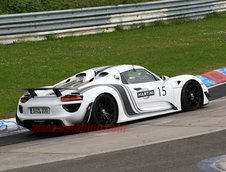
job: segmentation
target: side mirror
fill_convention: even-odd
[[[169,77],[164,75],[161,77],[164,82],[167,82],[165,81],[169,80]]]

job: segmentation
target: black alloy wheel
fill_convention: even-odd
[[[182,90],[181,99],[182,109],[185,111],[194,110],[201,106],[202,102],[202,93],[201,86],[195,81],[191,80],[191,81],[186,82]]]
[[[118,108],[115,100],[111,95],[107,94],[102,94],[98,96],[94,102],[92,110],[91,119],[91,123],[103,125],[103,129],[104,128],[108,125],[112,125],[116,123],[118,115]]]

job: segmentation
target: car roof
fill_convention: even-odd
[[[143,69],[145,68],[137,65],[130,65],[124,64],[126,65],[116,65],[108,66],[104,66],[93,68],[93,69],[95,72],[97,74],[101,72],[103,72],[107,70],[107,71],[116,70],[120,73],[126,71],[134,69]]]

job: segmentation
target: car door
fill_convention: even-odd
[[[126,81],[126,82],[125,86],[131,98],[135,103],[137,109],[141,111],[149,111],[154,112],[167,110],[172,109],[172,106],[170,102],[172,102],[173,98],[173,94],[171,85],[159,78],[156,77],[148,71],[144,69],[137,69],[135,70],[130,70],[122,73],[122,75]]]

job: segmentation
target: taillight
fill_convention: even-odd
[[[63,102],[74,101],[82,100],[84,98],[81,96],[68,95],[68,96],[61,97],[61,101]]]
[[[25,103],[31,98],[29,97],[23,97],[20,99],[21,103]]]

